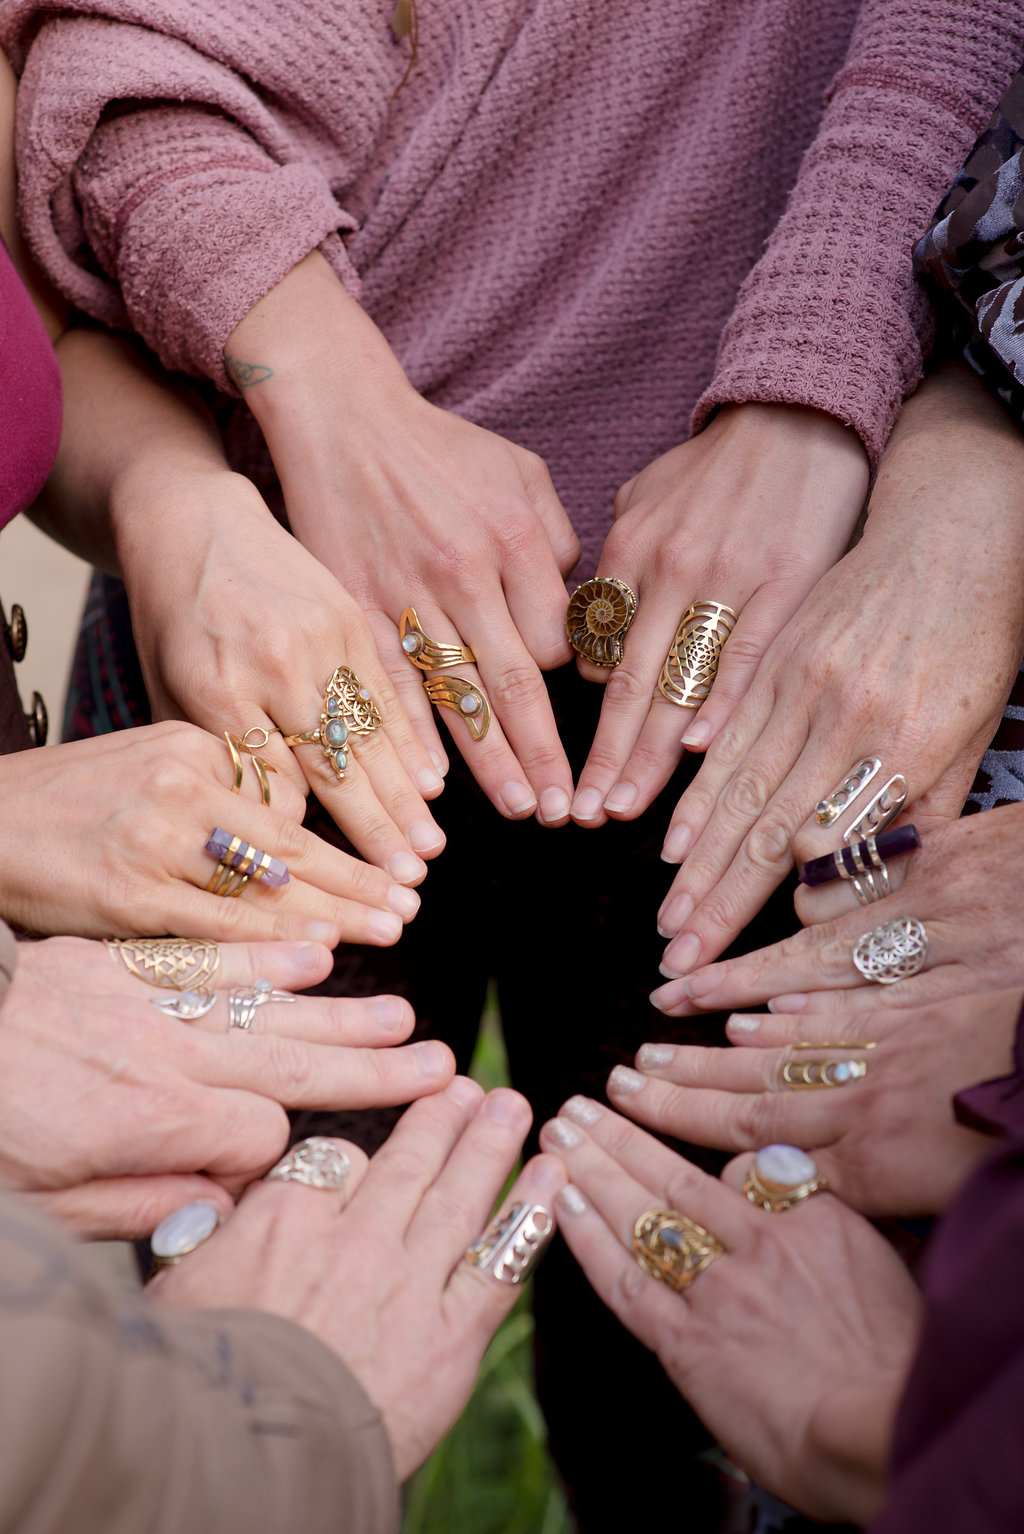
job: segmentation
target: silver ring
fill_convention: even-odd
[[[220,1223],[220,1215],[216,1208],[208,1202],[200,1200],[184,1205],[159,1222],[149,1239],[155,1267],[162,1268],[176,1265],[180,1259],[200,1246],[214,1233]]]
[[[351,1169],[350,1159],[337,1142],[327,1137],[311,1137],[296,1143],[282,1159],[265,1176],[264,1181],[298,1182],[312,1188],[337,1191],[341,1188]]]
[[[529,1205],[522,1202],[513,1205],[493,1222],[475,1243],[466,1250],[464,1261],[479,1269],[488,1271],[498,1282],[515,1285],[522,1283],[536,1266],[553,1236],[555,1223],[551,1212],[539,1205]]]
[[[250,1031],[257,1009],[268,1002],[294,1002],[297,998],[290,992],[274,989],[269,981],[261,978],[256,980],[251,987],[231,990],[228,995],[228,1005],[229,1011],[228,1030],[235,1029]]]
[[[864,842],[850,844],[849,851],[856,870],[851,873],[843,857],[836,855],[836,864],[840,878],[849,882],[860,904],[865,906],[886,898],[892,891],[887,867],[877,850],[875,836],[868,836]],[[862,853],[861,847],[866,848],[867,856]]]
[[[187,1022],[193,1022],[207,1014],[215,1004],[217,995],[200,988],[200,990],[183,990],[173,998],[150,997],[150,1004],[165,1013]]]
[[[882,984],[892,984],[903,978],[908,978],[918,973],[925,965],[929,944],[927,933],[922,923],[913,917],[886,922],[860,937],[852,952],[853,963],[861,975],[868,980]]]

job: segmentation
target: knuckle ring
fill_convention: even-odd
[[[271,734],[263,726],[250,727],[240,738],[228,731],[223,731],[223,737],[228,747],[232,762],[234,777],[231,791],[236,794],[240,792],[243,779],[243,754],[248,755],[258,778],[262,801],[269,808],[271,800],[269,778],[268,774],[277,770],[270,762],[258,754],[268,743]],[[249,736],[262,733],[263,739],[260,743],[249,743]]]
[[[785,1061],[780,1075],[785,1086],[795,1091],[823,1089],[844,1086],[865,1077],[867,1073],[867,1061],[859,1060],[806,1059]],[[834,1047],[849,1047],[842,1044]],[[813,1046],[820,1049],[827,1046]]]
[[[682,616],[658,681],[658,691],[668,702],[683,708],[698,709],[709,695],[717,674],[722,651],[738,620],[738,614],[727,605],[713,601],[703,601],[691,605]]]
[[[474,740],[481,741],[487,733],[491,716],[488,701],[482,690],[474,684],[461,678],[443,675],[423,678],[424,689],[433,706],[450,708],[461,716],[466,722]]]

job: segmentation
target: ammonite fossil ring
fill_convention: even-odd
[[[600,666],[612,668],[620,664],[623,658],[623,639],[634,619],[637,609],[637,600],[631,589],[623,582],[613,577],[595,577],[579,585],[570,598],[566,618],[566,630],[571,645],[580,656]]]

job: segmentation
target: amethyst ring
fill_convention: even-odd
[[[290,872],[283,862],[245,842],[240,836],[234,836],[220,828],[215,828],[205,844],[204,851],[218,860],[216,869],[206,887],[206,891],[222,897],[237,898],[250,879],[263,882],[272,887],[282,887],[290,881]]]

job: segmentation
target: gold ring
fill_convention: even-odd
[[[475,664],[477,658],[468,646],[443,644],[429,638],[421,627],[415,609],[408,606],[401,614],[399,622],[400,641],[404,653],[411,664],[423,671],[441,671],[460,664]]]
[[[722,651],[738,620],[738,615],[727,605],[712,601],[692,604],[682,616],[659,678],[658,691],[668,701],[682,708],[698,708],[708,697],[716,677]]]
[[[672,1210],[652,1209],[643,1213],[634,1224],[633,1249],[635,1259],[644,1272],[664,1283],[676,1292],[685,1290],[703,1270],[724,1253],[724,1248],[717,1238],[689,1217]]]
[[[281,732],[285,744],[290,747],[311,744],[319,745],[339,781],[343,781],[349,761],[348,748],[351,737],[364,737],[382,726],[380,713],[370,694],[349,667],[341,666],[335,670],[325,687],[320,722],[316,727],[302,732],[286,734]]]
[[[270,787],[268,774],[277,770],[269,761],[257,754],[269,742],[270,734],[263,726],[249,728],[241,738],[228,731],[222,732],[231,756],[234,777],[231,791],[236,794],[240,792],[243,779],[243,753],[248,755],[258,778],[262,801],[266,807],[270,806]],[[264,738],[260,744],[249,744],[249,736],[259,732]]]
[[[861,1079],[867,1074],[867,1062],[860,1060],[842,1060],[819,1059],[815,1060],[788,1060],[782,1065],[782,1082],[793,1091],[840,1087]]]
[[[210,941],[166,938],[105,939],[105,945],[113,958],[119,957],[131,974],[151,985],[181,991],[198,989],[212,981],[220,965],[220,950],[218,944]]]
[[[750,1202],[771,1213],[784,1212],[803,1200],[827,1188],[827,1179],[819,1173],[814,1159],[798,1148],[788,1145],[770,1145],[759,1150],[745,1177],[742,1190]]]
[[[465,719],[473,738],[478,741],[483,739],[487,732],[490,721],[490,709],[485,695],[479,687],[460,678],[448,676],[423,677],[423,687],[433,705],[452,709]]]
[[[600,666],[611,668],[620,664],[623,658],[623,640],[637,613],[637,599],[628,585],[614,577],[595,577],[578,586],[569,600],[566,617],[566,631],[571,645],[580,656]]]

